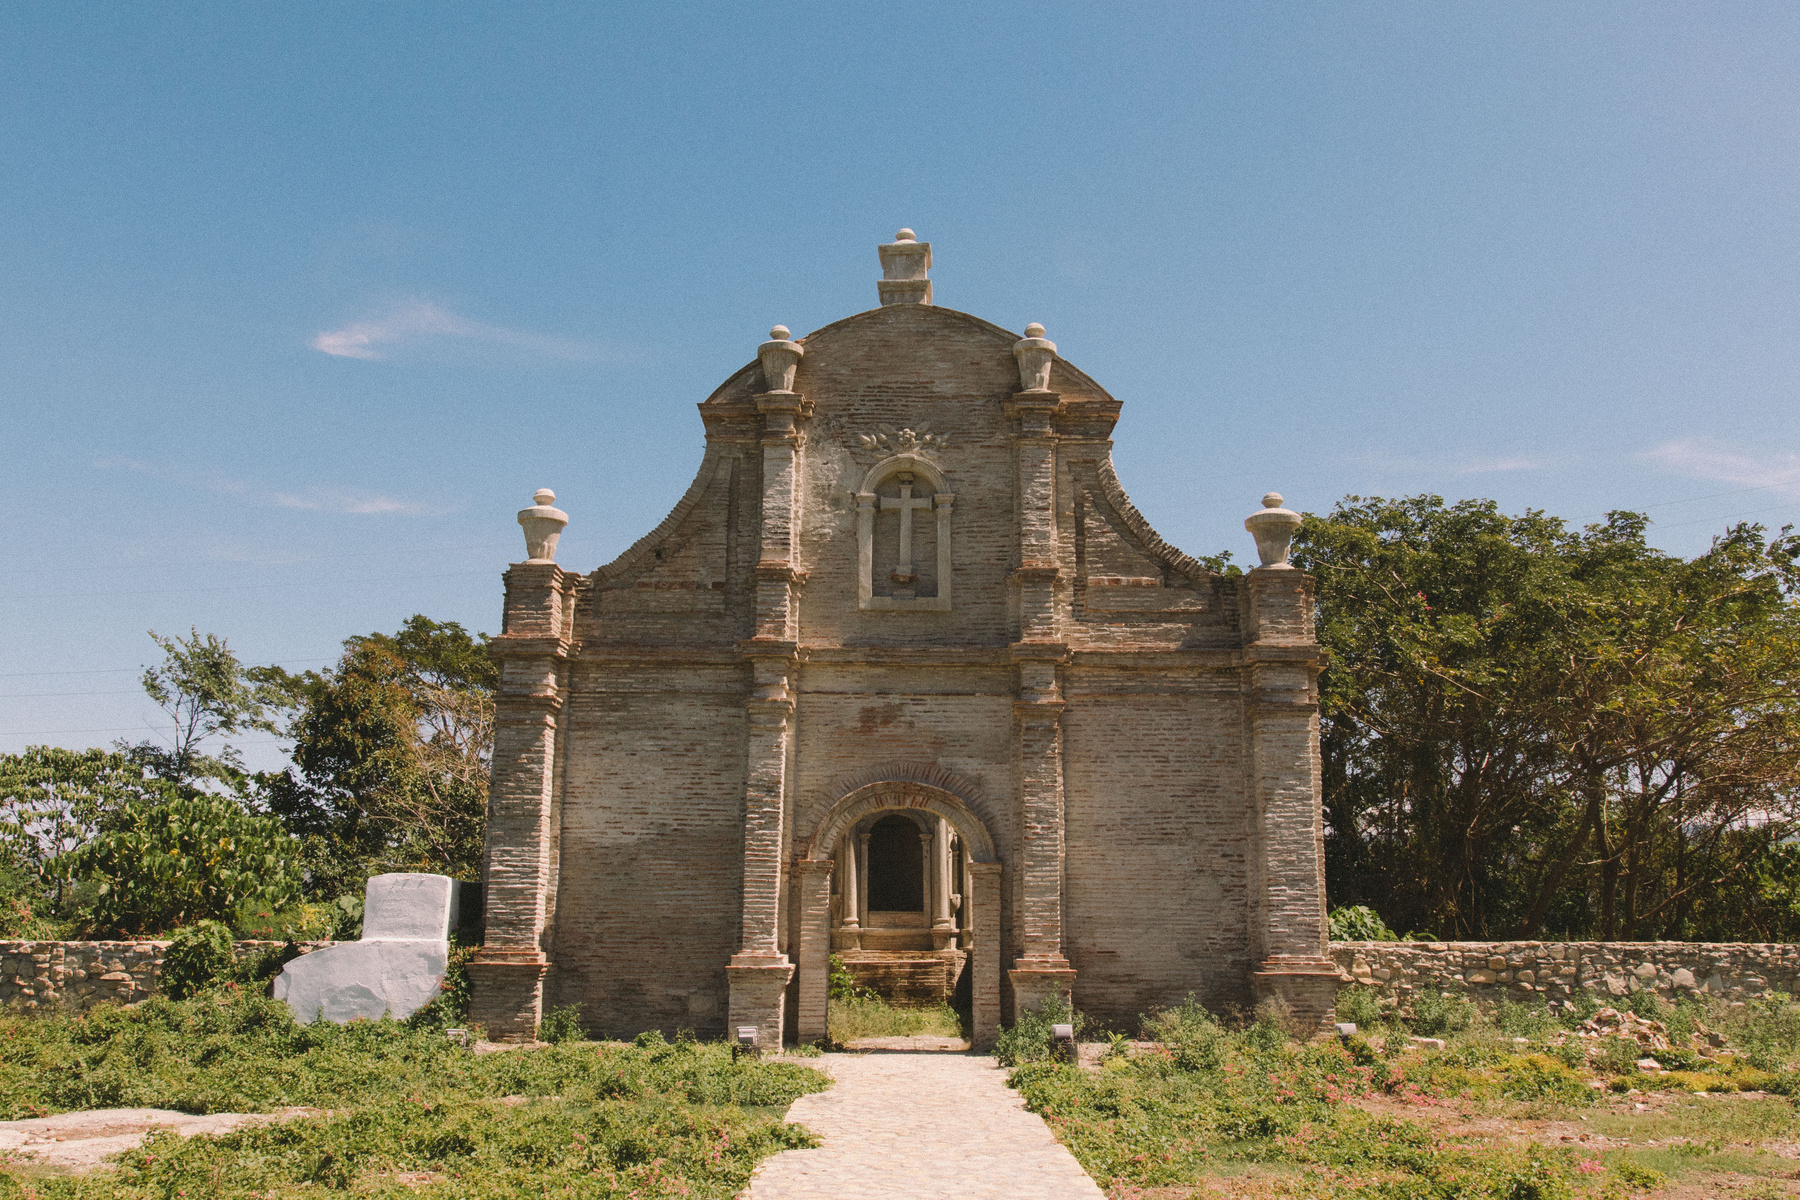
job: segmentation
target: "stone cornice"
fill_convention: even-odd
[[[535,658],[551,658],[562,660],[579,651],[580,643],[557,637],[501,634],[490,639],[487,648],[488,655],[496,660]]]
[[[751,638],[739,641],[736,646],[743,658],[773,658],[791,660],[795,658],[798,647],[796,642],[769,638]]]
[[[1014,643],[1008,647],[1009,660],[1013,662],[1032,661],[1044,661],[1060,663],[1069,661],[1071,650],[1066,643],[1056,642],[1022,641]]]

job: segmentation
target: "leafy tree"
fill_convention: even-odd
[[[1800,640],[1795,601],[1797,539],[1741,525],[1691,561],[1646,546],[1644,517],[1623,512],[1577,532],[1538,511],[1507,517],[1490,501],[1347,499],[1326,517],[1308,517],[1294,559],[1318,579],[1320,637],[1330,657],[1320,688],[1329,889],[1336,904],[1371,904],[1394,926],[1444,928],[1453,936],[1527,936],[1541,929],[1613,937],[1715,935],[1731,923],[1715,900],[1796,826],[1800,776]]]
[[[131,803],[164,799],[176,793],[167,782],[148,773],[144,765],[119,752],[34,746],[18,754],[0,755],[0,926],[7,935],[54,936],[55,929],[44,924],[70,911],[70,881],[50,865],[93,837]]]
[[[267,803],[308,845],[309,891],[327,897],[355,889],[368,874],[386,870],[423,869],[467,877],[480,871],[497,670],[485,650],[485,636],[471,636],[460,625],[415,615],[395,635],[374,634],[349,639],[336,669],[291,677],[280,684],[301,699],[286,733],[294,739],[293,768],[258,780]]]
[[[66,881],[88,880],[94,885],[91,905],[82,922],[91,929],[106,934],[143,935],[230,915],[248,903],[275,909],[294,903],[300,896],[299,846],[276,818],[248,812],[232,797],[193,790],[173,796],[132,797],[89,841],[53,860],[50,868]]]
[[[173,720],[172,740],[167,748],[148,741],[120,749],[147,764],[158,776],[180,783],[211,777],[239,790],[245,781],[241,755],[227,743],[214,756],[202,752],[202,742],[248,731],[276,732],[275,711],[294,702],[289,675],[275,667],[243,667],[224,639],[192,629],[188,638],[166,638],[151,630],[150,636],[165,653],[163,665],[147,669],[142,677],[143,689]]]

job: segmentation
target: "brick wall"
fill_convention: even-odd
[[[1572,942],[1515,942],[1395,943],[1337,942],[1331,945],[1332,958],[1356,981],[1402,1000],[1421,989],[1461,992],[1482,1000],[1526,1002],[1567,999],[1581,988],[1604,998],[1622,997],[1635,990],[1650,989],[1668,997],[1690,994],[1742,999],[1769,994],[1794,994],[1800,987],[1800,944],[1646,942],[1632,943]]]
[[[158,991],[164,955],[171,943],[164,941],[110,941],[90,942],[0,941],[0,1009],[10,1013],[80,1013],[105,1002],[129,1003],[144,1000]],[[240,955],[284,945],[280,942],[247,941],[236,943]],[[329,942],[312,942],[299,945],[302,953],[333,944]]]
[[[750,776],[747,708],[774,710],[791,699],[781,813],[778,951],[800,953],[794,855],[856,776],[888,764],[904,779],[942,771],[969,784],[955,794],[983,823],[1005,871],[996,892],[999,931],[980,930],[976,943],[1008,969],[1023,952],[1054,977],[1058,950],[1074,959],[1078,1002],[1118,1022],[1191,993],[1218,1004],[1247,1001],[1256,934],[1259,787],[1271,780],[1312,806],[1310,621],[1295,633],[1296,739],[1271,766],[1249,752],[1254,715],[1285,697],[1249,659],[1246,580],[1213,576],[1152,532],[1121,490],[1109,461],[1118,401],[1061,358],[1052,366],[1051,393],[1020,393],[1011,333],[947,308],[900,304],[859,314],[808,335],[791,396],[764,414],[760,368],[741,369],[700,406],[708,443],[694,483],[665,522],[579,584],[557,736],[557,875],[547,942],[546,1003],[582,1002],[594,1032],[624,1037],[652,1027],[722,1033],[727,1018],[727,962],[768,881],[761,850],[745,900],[746,783],[772,773],[765,753]],[[873,465],[893,454],[861,438],[905,428],[944,436],[929,452],[954,500],[950,611],[861,609],[857,495]],[[1317,908],[1315,857],[1282,853],[1300,865],[1285,892]],[[758,607],[791,592],[778,623]],[[790,410],[799,435],[769,438]],[[914,564],[933,553],[921,533]]]

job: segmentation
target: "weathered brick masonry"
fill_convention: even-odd
[[[1419,943],[1331,943],[1332,958],[1353,980],[1402,1001],[1421,990],[1458,991],[1489,1002],[1507,998],[1517,1002],[1568,999],[1579,989],[1614,998],[1646,988],[1670,997],[1684,994],[1713,995],[1732,999],[1800,993],[1800,944],[1646,942],[1640,943],[1565,942]]]
[[[1285,543],[1248,576],[1222,577],[1164,542],[1133,507],[1112,471],[1110,438],[1121,406],[1032,327],[1021,336],[931,303],[930,248],[907,235],[882,248],[881,305],[793,341],[782,328],[701,406],[707,445],[695,481],[665,521],[614,561],[582,576],[556,566],[549,541],[507,572],[487,865],[487,941],[472,967],[477,1020],[498,1036],[528,1037],[544,1005],[580,1002],[594,1032],[614,1036],[687,1027],[709,1036],[753,1025],[762,1041],[825,1035],[825,961],[834,950],[873,976],[961,979],[972,997],[978,1043],[991,1038],[1003,1016],[1060,991],[1110,1021],[1195,994],[1220,1004],[1275,994],[1322,1018],[1339,978],[1324,945],[1311,581],[1285,565]],[[566,519],[545,502],[520,517],[531,531]],[[1260,520],[1297,522],[1274,498]]]

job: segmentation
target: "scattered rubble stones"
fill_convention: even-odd
[[[1739,1001],[1763,995],[1800,993],[1800,945],[1743,943],[1465,942],[1332,942],[1331,956],[1353,981],[1379,990],[1385,998],[1404,1005],[1418,991],[1460,992],[1488,1002],[1505,998],[1517,1001],[1568,999],[1582,989],[1603,997],[1622,997],[1636,990],[1652,990],[1669,999],[1688,993],[1720,996]]]
[[[106,1002],[132,1003],[146,999],[157,991],[168,941],[45,942],[0,941],[0,1009],[12,1013],[79,1013]],[[236,943],[239,955],[284,944],[276,941],[248,941]],[[328,942],[299,943],[302,954],[332,944]]]

